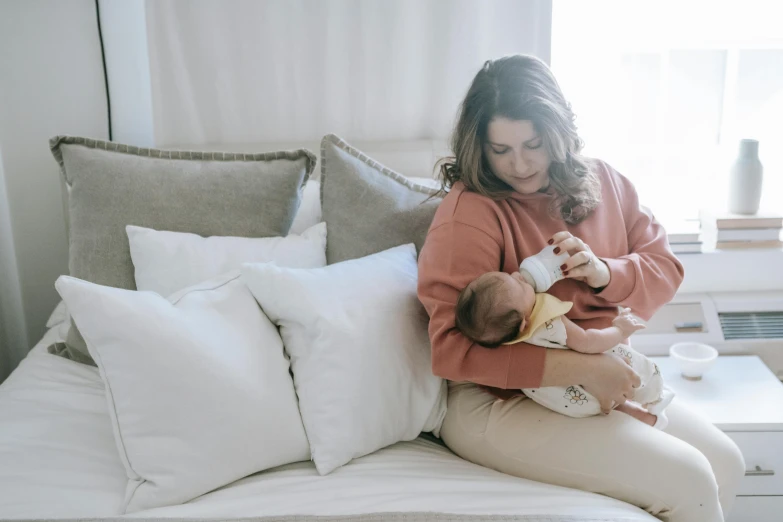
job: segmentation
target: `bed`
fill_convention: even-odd
[[[636,507],[606,497],[512,477],[468,463],[454,455],[430,436],[397,444],[356,461],[325,477],[318,476],[312,463],[291,464],[251,476],[179,506],[161,508],[119,517],[127,479],[117,453],[106,406],[103,385],[97,369],[46,353],[46,346],[64,338],[68,323],[54,325],[0,388],[0,519],[166,518],[177,519],[278,519],[296,515],[295,521],[332,517],[362,520],[432,520],[467,519],[545,521],[587,521],[637,522],[657,520]]]
[[[139,518],[147,520],[346,520],[369,521],[394,520],[520,520],[532,522],[651,522],[658,520],[635,506],[607,497],[517,478],[469,463],[452,454],[437,438],[427,434],[409,442],[400,442],[353,461],[326,476],[319,475],[313,462],[298,462],[251,475],[179,505],[145,510],[122,516],[128,476],[119,457],[108,409],[104,384],[97,368],[50,354],[47,347],[66,338],[71,323],[59,306],[48,323],[49,330],[0,388],[0,519],[42,520]],[[369,151],[394,167],[418,177],[427,177],[439,149],[432,142],[404,145],[392,144]],[[291,232],[298,232],[321,219],[318,182],[310,181],[304,190],[304,199]],[[252,147],[261,151],[273,147]]]

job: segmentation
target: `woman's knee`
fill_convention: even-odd
[[[737,482],[745,475],[745,463],[744,458],[737,444],[726,435],[716,444],[715,455],[708,456],[720,486],[725,482]]]
[[[686,452],[667,464],[665,472],[660,474],[652,473],[650,478],[664,486],[659,495],[659,507],[650,511],[666,520],[672,522],[700,521],[707,522],[723,522],[722,510],[720,502],[718,481],[709,461],[704,454],[691,446]]]
[[[697,449],[708,459],[719,489],[721,503],[725,513],[729,511],[736,495],[746,469],[744,459],[739,448],[733,440],[706,420],[695,414],[675,401],[672,405],[670,419],[670,424],[667,432],[691,445]]]
[[[745,475],[746,465],[742,454],[738,446],[729,437],[724,435],[714,448],[708,457],[718,485],[721,504],[725,513],[728,513],[733,505],[736,496],[741,482]]]

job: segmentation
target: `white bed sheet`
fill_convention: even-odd
[[[119,513],[122,506],[127,477],[114,440],[103,383],[96,368],[80,364],[46,353],[46,345],[63,338],[59,333],[60,326],[55,326],[22,362],[0,387],[0,518],[43,518],[61,516],[99,516]]]
[[[606,497],[515,478],[465,462],[437,443],[421,438],[411,442],[400,443],[353,462],[325,477],[319,476],[311,462],[293,464],[248,477],[185,504],[136,513],[128,518],[228,518],[297,515],[333,516],[393,512],[422,512],[467,515],[513,515],[538,517],[542,520],[585,520],[655,522],[655,518],[630,505]],[[49,518],[114,517],[120,514],[127,478],[115,445],[99,370],[46,353],[46,345],[63,338],[67,324],[54,326],[0,388],[0,518]]]

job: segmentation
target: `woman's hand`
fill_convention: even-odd
[[[616,355],[607,353],[589,356],[588,363],[592,366],[582,379],[582,386],[598,400],[603,413],[608,414],[612,409],[633,399],[635,391],[641,384],[640,376],[630,367],[630,362]]]
[[[565,251],[571,255],[561,267],[565,277],[583,282],[595,289],[603,288],[609,284],[611,276],[608,266],[593,253],[589,246],[577,237],[566,231],[562,231],[553,236],[548,243],[556,247],[555,254]]]

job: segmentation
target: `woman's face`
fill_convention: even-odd
[[[484,145],[484,153],[494,174],[510,186],[517,192],[523,194],[532,194],[549,186],[548,170],[550,165],[550,160],[541,138],[536,131],[532,122],[528,120],[512,120],[502,117],[496,117],[491,120],[488,126],[487,141]]]

